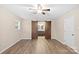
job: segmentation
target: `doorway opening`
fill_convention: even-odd
[[[32,39],[51,39],[51,21],[32,21]]]
[[[42,22],[38,21],[38,26],[37,24],[38,28],[37,30],[38,34],[38,39],[45,39],[45,22]]]

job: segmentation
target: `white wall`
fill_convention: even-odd
[[[74,9],[66,13],[60,17],[59,17],[55,23],[57,24],[55,24],[56,26],[56,36],[57,40],[61,41],[62,43],[66,43],[66,41],[64,39],[64,24],[65,26],[64,22],[66,19],[66,18],[74,16],[72,17],[74,17],[74,21],[75,25],[73,25],[75,30],[74,31],[75,33],[74,46],[73,48],[72,45],[70,45],[70,43],[65,44],[71,47],[76,51],[78,51],[79,53],[79,9],[77,8],[78,9]],[[68,41],[72,42],[69,40],[68,40]],[[72,32],[72,34],[73,34],[73,33]],[[59,34],[60,34],[60,35],[59,36]]]
[[[31,20],[29,20],[23,19],[22,22],[22,30],[21,35],[21,39],[31,39],[31,34],[32,30],[31,27],[32,29]]]
[[[74,14],[75,17],[75,43],[77,51],[79,52],[79,9],[78,9],[74,10],[73,16]]]
[[[12,14],[5,9],[1,7],[0,8],[0,52],[1,52],[8,48],[15,43],[20,40],[20,34],[19,36],[20,32],[20,31],[17,30],[15,26],[16,26],[15,23],[16,25],[16,20],[20,20],[21,19],[17,17]]]
[[[56,31],[55,24],[55,20],[52,20],[51,23],[51,39],[56,39]]]
[[[56,40],[61,41],[59,42],[63,42],[64,36],[64,22],[63,18],[58,19],[54,20],[54,29],[55,27],[54,31],[55,35],[54,33],[55,36],[54,36]]]
[[[33,21],[24,19],[22,21],[22,30],[21,35],[21,39],[32,39],[32,35],[31,37],[32,31],[32,26],[31,22]],[[56,36],[55,29],[56,31],[55,26],[55,21],[53,19],[51,22],[51,37],[52,39],[56,39]]]
[[[33,21],[29,20],[29,21],[25,19],[23,19],[22,22],[22,30],[21,35],[21,39],[32,39],[31,35],[32,33],[32,27],[31,22]],[[56,34],[55,29],[56,31],[55,26],[55,21],[53,19],[51,22],[51,37],[52,39],[56,39]]]

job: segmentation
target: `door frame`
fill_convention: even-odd
[[[51,39],[51,21],[44,21],[45,22],[45,39]],[[37,29],[38,27],[37,27],[39,21],[32,21],[32,39],[37,39],[38,38],[38,32],[37,31],[38,29]],[[46,24],[47,22],[50,22],[50,30],[49,29],[46,29]],[[35,30],[33,29],[33,26],[34,26],[33,22],[36,22],[37,25],[36,26],[36,29]],[[35,34],[37,36],[33,37],[34,36],[34,32],[33,31],[37,32]],[[48,31],[49,33],[46,32]],[[48,34],[46,35],[46,33]],[[50,36],[48,37],[48,35]],[[48,28],[49,28],[49,25]],[[36,31],[35,30],[36,30]],[[46,31],[47,30],[47,31]],[[49,31],[48,30],[49,30]]]

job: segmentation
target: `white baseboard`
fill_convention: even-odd
[[[64,42],[62,43],[72,48],[75,52],[79,53],[76,47],[75,46],[71,46],[67,44]]]
[[[79,53],[79,52],[76,47],[71,46],[67,44],[64,42],[59,40],[58,41],[61,42],[62,44],[66,45],[72,48],[76,52]],[[57,39],[56,39],[57,40]]]
[[[72,50],[73,48],[75,52],[79,53],[79,51],[74,47],[68,45],[64,42],[57,40],[60,42],[63,44],[64,44],[72,48]],[[19,41],[21,40],[17,40],[17,41],[6,48],[1,51],[0,54],[9,48],[15,44]],[[31,40],[31,38],[20,38],[22,39],[26,39],[29,40],[27,39]]]
[[[31,40],[33,38],[20,38],[22,39]]]
[[[22,39],[26,39],[27,41],[28,39],[31,40],[31,38],[22,38],[19,40],[18,40],[14,43],[9,46],[1,51],[0,50],[0,54],[12,46]]]
[[[79,54],[79,51],[75,49],[73,50]]]
[[[17,40],[17,41],[6,48],[1,51],[0,50],[0,54],[9,48],[15,44],[19,41],[21,40]]]

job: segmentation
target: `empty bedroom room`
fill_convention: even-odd
[[[3,54],[78,54],[79,52],[79,32],[78,34],[79,30],[79,4],[0,4],[0,53]]]

